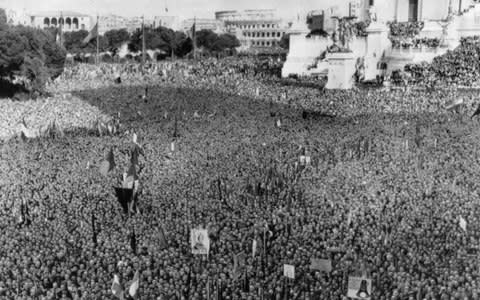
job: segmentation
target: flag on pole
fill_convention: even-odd
[[[123,293],[122,288],[120,284],[120,281],[118,275],[114,275],[114,278],[112,283],[111,290],[113,295],[120,299],[123,299]]]
[[[466,233],[467,229],[467,221],[461,216],[460,215],[459,224],[459,225],[463,231],[464,230]]]
[[[137,251],[137,239],[136,237],[135,230],[133,230],[130,236],[130,244],[132,252],[136,255]]]
[[[82,42],[83,47],[84,46],[88,44],[91,40],[97,37],[98,37],[98,21],[89,33]]]
[[[129,290],[129,295],[134,298],[136,297],[139,287],[139,272],[138,269],[135,273],[133,280],[130,282],[128,292]]]
[[[168,247],[168,243],[164,232],[163,227],[160,227],[160,249],[162,250]]]
[[[135,164],[131,163],[124,182],[124,188],[131,188],[133,189],[135,181],[139,180],[138,179],[138,176],[136,171],[136,167]]]
[[[59,19],[59,29],[57,39],[57,41],[60,46],[63,46],[63,25],[64,21],[63,17],[63,13],[61,13],[61,15]]]
[[[115,167],[116,166],[115,163],[114,157],[113,150],[111,147],[104,161],[103,160],[100,166],[100,173],[105,176],[107,176],[109,172],[113,170]]]
[[[194,19],[194,22],[191,28],[191,36],[193,47],[193,56],[195,60],[196,58],[196,47],[197,49],[196,40],[196,16]]]
[[[232,272],[233,274],[233,279],[236,280],[239,278],[245,265],[246,257],[246,256],[244,252],[242,252],[234,256],[234,264]]]
[[[125,214],[128,214],[129,207],[129,203],[132,201],[133,197],[133,189],[129,188],[122,188],[114,187],[117,198]]]
[[[352,220],[352,209],[350,209],[347,219],[347,226],[350,227]]]
[[[146,59],[146,49],[145,32],[145,25],[144,16],[142,16],[142,64],[144,64]]]

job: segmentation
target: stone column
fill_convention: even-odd
[[[379,75],[380,71],[378,68],[379,62],[380,62],[385,51],[387,49],[391,46],[388,37],[388,29],[386,25],[378,22],[372,22],[366,30],[368,35],[367,38],[367,48],[365,57],[364,61],[365,73],[365,80],[375,80],[377,75]]]
[[[332,53],[328,55],[328,81],[325,87],[327,89],[352,89],[354,82],[354,77],[355,71],[356,59],[353,52],[349,52],[343,53]]]

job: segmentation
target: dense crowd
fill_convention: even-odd
[[[111,289],[113,276],[118,274],[123,287],[133,278],[135,271],[140,271],[139,299],[345,299],[348,276],[357,275],[373,279],[372,299],[396,300],[411,299],[479,299],[479,229],[478,123],[464,116],[474,105],[473,91],[389,91],[370,89],[340,92],[325,91],[311,86],[289,85],[265,72],[255,72],[255,64],[210,60],[195,63],[173,62],[145,66],[129,65],[102,65],[97,68],[80,65],[68,71],[51,85],[51,89],[75,90],[76,96],[121,120],[120,133],[101,136],[95,131],[75,130],[62,137],[26,141],[12,140],[1,145],[0,218],[0,299],[114,299]],[[137,134],[145,155],[139,157],[139,211],[129,217],[125,216],[112,191],[129,165],[133,131]],[[210,255],[205,256],[192,255],[189,237],[191,228],[208,228],[211,244]],[[98,166],[112,147],[117,167],[106,177],[100,174]],[[312,257],[332,260],[332,272],[320,272],[309,269]],[[458,96],[465,99],[461,114],[445,113],[443,107]],[[283,264],[295,266],[295,280],[283,277]],[[245,262],[234,267],[234,255],[246,253]],[[459,226],[459,217],[467,221],[466,231]],[[311,164],[300,161],[301,155],[311,157]],[[167,245],[160,239],[164,232]],[[252,253],[254,240],[258,248]]]

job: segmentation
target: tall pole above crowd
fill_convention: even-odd
[[[196,60],[196,51],[197,46],[196,43],[196,15],[194,18],[194,22],[192,28],[192,35],[193,51],[193,59]]]
[[[145,39],[145,19],[143,14],[142,19],[142,65],[145,64],[146,56],[145,50],[146,46]]]
[[[97,12],[96,32],[97,30],[96,35],[96,64],[100,63],[99,62],[99,31],[98,26],[99,28],[99,15]]]

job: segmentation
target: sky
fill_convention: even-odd
[[[4,6],[20,10],[24,8],[29,12],[65,10],[75,11],[92,15],[110,13],[130,17],[137,16],[172,15],[187,18],[196,16],[200,18],[214,18],[214,12],[221,10],[264,9],[277,9],[278,14],[283,17],[295,17],[298,12],[326,8],[346,0],[133,0],[129,1],[121,0],[0,0],[0,6]],[[164,10],[168,7],[168,13]]]

